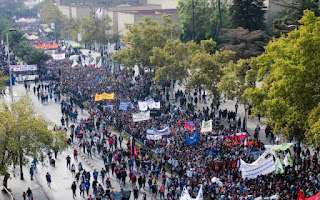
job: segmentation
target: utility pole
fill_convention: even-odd
[[[193,18],[192,16],[193,30],[193,41],[195,41],[195,20],[194,5],[194,0],[192,0],[192,12]]]
[[[12,80],[12,70],[10,64],[10,59],[11,55],[10,57],[9,41],[8,36],[8,32],[6,34],[7,43],[8,51],[8,62],[9,76],[10,88],[11,102],[13,102],[13,95]],[[8,31],[10,32],[17,31],[15,29],[9,29]]]

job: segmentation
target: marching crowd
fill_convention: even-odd
[[[103,68],[99,69],[88,67],[71,67],[68,62],[60,62],[59,66],[55,63],[48,64],[46,68],[52,78],[59,81],[52,83],[58,91],[61,86],[62,95],[68,96],[68,100],[62,100],[61,105],[62,116],[61,120],[62,126],[68,126],[69,120],[80,123],[70,126],[70,134],[69,143],[76,142],[81,150],[86,153],[89,157],[93,154],[100,157],[105,166],[100,172],[105,189],[96,184],[93,195],[96,199],[109,197],[111,184],[125,184],[127,175],[132,185],[134,196],[137,197],[141,193],[144,200],[148,189],[152,199],[158,196],[162,199],[179,199],[182,189],[186,186],[190,194],[195,198],[202,184],[205,198],[212,199],[254,199],[258,197],[267,197],[278,194],[278,199],[297,199],[298,190],[302,190],[307,198],[318,193],[320,188],[320,181],[317,150],[312,156],[309,150],[302,150],[300,144],[296,145],[291,154],[294,158],[292,165],[285,167],[284,173],[280,174],[272,173],[252,179],[242,179],[239,169],[239,157],[251,164],[265,149],[264,144],[258,139],[262,131],[258,125],[253,136],[249,136],[245,139],[238,139],[236,133],[244,132],[243,122],[237,116],[237,105],[234,111],[221,110],[218,103],[198,109],[197,103],[206,102],[204,91],[200,88],[192,94],[178,90],[175,96],[175,102],[169,101],[170,83],[164,83],[159,87],[154,86],[149,74],[141,70],[138,75],[122,71],[112,72]],[[139,122],[132,122],[132,113],[139,113],[138,101],[144,101],[152,98],[161,103],[161,114],[145,121]],[[199,139],[195,145],[186,145],[184,137],[192,135],[195,129],[200,129],[201,120],[213,119],[213,132],[199,133]],[[122,144],[123,136],[117,136],[111,132],[112,125],[120,132],[125,131],[144,144],[142,148],[133,150],[128,142],[127,146]],[[148,129],[161,129],[170,127],[171,133],[155,141],[146,139]],[[78,167],[78,172],[73,172],[82,189],[90,184],[90,175],[88,175]],[[115,99],[95,102],[93,97],[104,92],[109,93],[115,92]],[[88,109],[90,117],[86,119],[77,119],[76,106]],[[118,109],[119,102],[131,102],[125,112]],[[117,183],[110,183],[109,173],[117,178]],[[210,182],[214,176],[220,180],[217,184]],[[194,127],[184,125],[190,121],[194,122]],[[272,129],[268,129],[267,134],[272,135]],[[78,156],[76,151],[74,157]]]

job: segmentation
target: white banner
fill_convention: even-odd
[[[155,135],[162,135],[160,136],[169,135],[171,133],[171,129],[170,131],[169,127],[167,127],[161,130],[153,129],[154,130],[148,129],[147,132],[148,134]]]
[[[148,104],[145,102],[138,102],[138,104],[140,111],[146,111],[148,108]]]
[[[162,136],[160,135],[149,135],[149,134],[145,137],[149,140],[161,140],[162,138]]]
[[[52,54],[53,60],[64,60],[65,58],[65,53],[61,53],[63,54]]]
[[[241,159],[240,160],[240,169],[242,176],[243,179],[247,178],[249,179],[253,179],[260,175],[265,175],[275,171],[275,162],[273,158],[273,155],[271,154],[269,149],[267,149],[256,161],[250,164],[247,163]]]
[[[150,119],[150,111],[145,111],[147,112],[133,113],[132,116],[133,122],[136,122],[148,120]]]
[[[37,65],[10,65],[10,66],[13,72],[14,71],[33,71],[37,70]]]
[[[150,109],[160,109],[160,102],[154,102],[150,105]]]
[[[260,197],[253,199],[256,200],[276,200],[280,197],[277,195],[273,195],[269,197]]]
[[[212,130],[212,120],[208,120],[210,121],[202,121],[202,126],[201,130],[202,134],[204,132],[211,132]]]

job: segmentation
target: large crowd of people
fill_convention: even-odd
[[[190,194],[195,197],[201,185],[203,185],[204,195],[210,199],[254,199],[258,197],[267,197],[278,194],[278,199],[296,199],[299,189],[304,192],[306,198],[318,194],[320,187],[320,180],[317,151],[312,156],[309,150],[301,150],[300,144],[296,146],[291,154],[294,158],[293,165],[285,167],[284,173],[280,174],[272,173],[252,179],[243,179],[239,170],[239,158],[251,163],[265,150],[264,143],[258,139],[261,132],[258,125],[254,134],[244,139],[237,139],[236,133],[245,132],[243,122],[237,116],[236,111],[221,110],[218,103],[214,104],[201,104],[202,110],[196,104],[204,101],[205,92],[201,88],[193,93],[177,90],[174,101],[169,101],[170,83],[165,82],[159,87],[154,86],[150,74],[143,71],[128,73],[124,71],[114,71],[104,68],[100,69],[80,66],[71,67],[69,62],[50,63],[46,67],[56,84],[56,91],[61,90],[62,94],[68,98],[61,103],[62,117],[62,125],[67,126],[67,120],[78,120],[79,124],[71,127],[69,142],[77,142],[80,148],[91,156],[93,152],[101,157],[107,171],[111,170],[117,178],[120,184],[124,184],[127,174],[132,184],[144,187],[147,181],[150,194],[159,193],[160,186],[164,183],[165,189],[163,199],[179,199],[182,189],[186,186]],[[161,103],[161,114],[157,116],[152,116],[150,120],[139,122],[133,122],[131,114],[139,112],[138,101],[144,101],[152,98]],[[120,132],[125,132],[133,136],[143,144],[142,148],[137,151],[132,162],[129,142],[126,149],[119,139],[111,130],[112,125]],[[213,131],[206,133],[199,133],[199,141],[194,145],[186,145],[185,140],[186,136],[190,136],[196,129],[200,130],[201,121],[213,119]],[[170,127],[171,133],[155,141],[146,139],[148,129],[161,129]],[[115,93],[115,100],[94,101],[95,93]],[[90,117],[86,119],[77,119],[74,114],[76,106],[87,109]],[[130,102],[128,110],[122,111],[118,109],[119,102]],[[141,172],[141,177],[133,177],[132,169]],[[185,123],[192,121],[196,125],[191,128],[186,128]],[[213,177],[219,178],[220,184],[210,182]],[[272,130],[269,126],[267,134],[272,136]],[[152,156],[149,152],[154,152]]]

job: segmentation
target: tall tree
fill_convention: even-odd
[[[94,44],[95,43],[106,44],[109,36],[108,35],[108,30],[111,30],[111,21],[109,17],[108,16],[104,16],[101,20],[94,17],[94,11],[92,11],[89,16],[83,18],[81,22],[81,25],[82,39],[84,43]]]
[[[182,40],[185,42],[193,40],[197,43],[200,43],[201,40],[206,40],[211,38],[217,40],[218,33],[221,28],[226,28],[230,27],[230,18],[228,13],[227,8],[225,3],[220,3],[220,1],[194,0],[183,1],[181,0],[178,4],[177,8],[181,22],[182,36]],[[216,8],[221,8],[219,13],[219,9]]]
[[[235,53],[230,51],[216,52],[213,54],[209,54],[215,47],[216,43],[212,40],[207,40],[201,41],[200,48],[201,46],[201,51],[198,51],[193,57],[191,61],[191,65],[187,84],[186,86],[188,90],[196,90],[200,87],[210,92],[214,100],[220,99],[219,92],[217,87],[222,75],[222,68],[230,63],[234,59]]]
[[[274,126],[276,133],[282,134],[287,138],[295,137],[297,139],[320,146],[319,127],[319,118],[315,116],[319,113],[320,69],[320,53],[319,49],[320,41],[320,17],[316,17],[312,11],[305,10],[303,18],[298,22],[302,24],[298,29],[289,33],[287,37],[283,36],[270,42],[266,48],[266,52],[257,58],[257,65],[259,66],[258,75],[258,79],[263,81],[261,87],[253,89],[247,89],[245,95],[251,102],[253,106],[254,112],[259,112],[268,117],[268,123]]]
[[[59,38],[63,29],[65,28],[67,20],[68,20],[66,16],[65,16],[61,13],[56,5],[49,0],[45,0],[40,3],[40,17],[42,22],[44,22],[50,26],[52,22],[53,23],[55,24],[55,31],[54,29],[57,38]]]
[[[223,44],[220,45],[220,49],[223,50],[230,50],[236,52],[236,59],[242,58],[246,58],[255,57],[260,55],[264,52],[264,48],[267,44],[270,39],[270,37],[260,30],[250,31],[248,29],[244,29],[241,27],[239,27],[235,29],[229,29],[223,38],[224,40]]]
[[[289,4],[284,2],[280,2],[281,5],[285,7],[285,8],[281,13],[280,17],[276,18],[273,22],[273,27],[281,33],[291,29],[291,30],[293,29],[287,26],[292,25],[299,25],[298,21],[302,18],[303,14],[303,11],[307,9],[313,11],[315,14],[315,16],[320,16],[319,1],[320,0],[293,0],[293,2]]]
[[[124,42],[132,44],[130,49],[123,48],[112,57],[119,63],[123,63],[128,70],[132,70],[135,65],[139,65],[138,66],[148,70],[153,73],[154,73],[157,67],[150,62],[150,58],[153,54],[152,49],[155,47],[163,48],[165,45],[167,40],[170,40],[171,30],[171,25],[172,27],[173,37],[175,38],[179,35],[176,29],[177,25],[172,23],[172,19],[164,14],[163,16],[163,21],[161,25],[156,21],[152,20],[148,17],[144,17],[141,21],[136,24],[126,24],[127,34],[123,37]]]
[[[24,179],[22,167],[27,163],[28,158],[34,158],[39,157],[42,152],[53,149],[54,141],[65,141],[66,134],[61,134],[54,136],[52,131],[48,129],[49,123],[42,117],[36,114],[35,110],[33,108],[32,101],[26,97],[22,97],[17,101],[9,105],[2,103],[0,110],[0,118],[1,122],[0,127],[0,174],[4,176],[3,183],[4,187],[7,187],[7,182],[11,172],[9,168],[12,164],[19,165],[20,173],[20,179]],[[60,151],[65,147],[65,145],[61,145]]]
[[[181,83],[188,75],[188,70],[190,67],[191,61],[194,55],[200,50],[200,46],[193,41],[186,43],[181,42],[179,39],[172,41],[168,41],[163,48],[155,47],[152,49],[153,54],[150,58],[151,64],[157,66],[157,69],[155,75],[155,79],[157,83],[163,83],[163,81],[179,80]]]
[[[230,9],[231,14],[232,18],[231,20],[234,28],[241,27],[245,29],[247,29],[251,31],[256,30],[262,30],[265,28],[265,24],[264,20],[265,10],[263,10],[264,5],[264,1],[262,0],[233,0],[233,3]]]

